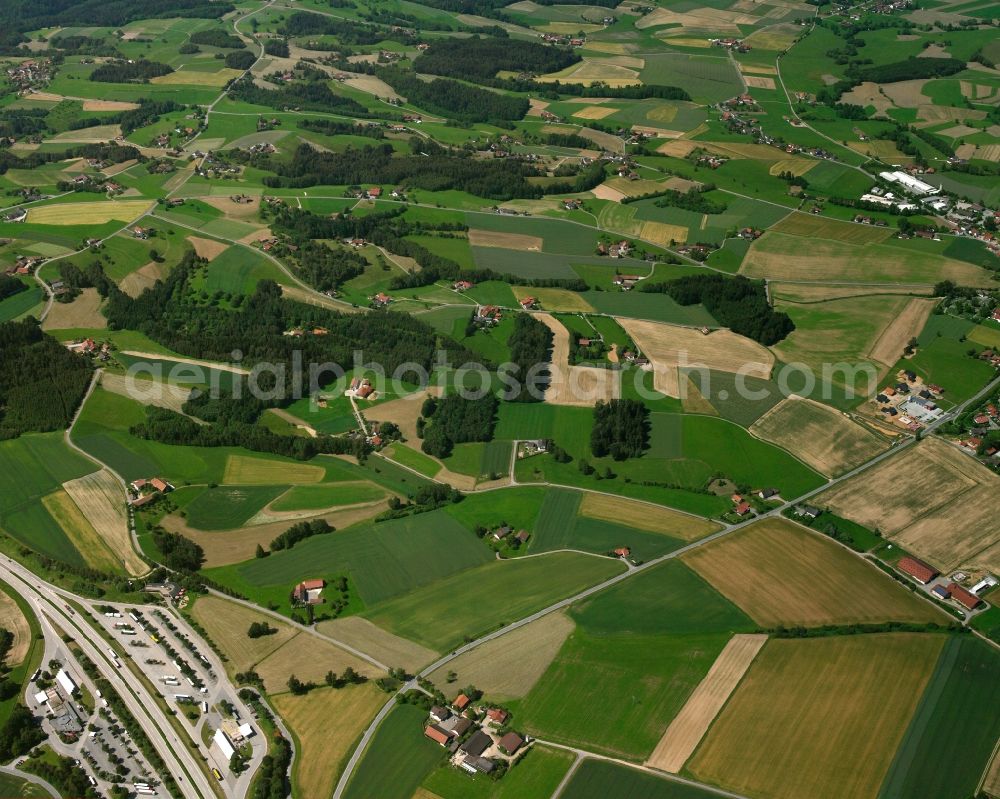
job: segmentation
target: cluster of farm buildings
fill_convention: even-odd
[[[129,504],[134,508],[139,508],[154,502],[157,498],[174,490],[173,485],[159,477],[137,479],[129,485]]]
[[[436,705],[431,707],[424,731],[425,736],[448,750],[450,754],[449,763],[471,775],[482,774],[493,774],[501,767],[507,767],[528,749],[531,742],[517,732],[505,729],[510,715],[504,708],[480,706],[473,707],[470,698],[463,693],[458,695],[449,707]]]
[[[923,379],[910,369],[897,372],[897,382],[881,389],[876,395],[873,401],[877,409],[889,421],[911,432],[923,429],[926,425],[938,420],[945,413],[936,403],[944,393],[944,389],[937,385],[924,383]]]
[[[982,601],[980,597],[998,585],[997,578],[987,573],[967,589],[960,583],[969,581],[969,576],[963,572],[957,572],[948,577],[943,577],[936,569],[924,562],[911,556],[905,556],[897,562],[896,569],[918,584],[929,594],[940,601],[953,603],[968,612],[977,611]]]

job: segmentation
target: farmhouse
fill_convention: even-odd
[[[457,291],[465,291],[469,290],[475,286],[472,282],[465,280],[458,280],[453,285],[453,289]]]
[[[504,724],[509,716],[508,712],[501,708],[491,708],[487,710],[486,715],[489,721],[495,724],[500,725]]]
[[[913,557],[908,556],[900,559],[897,565],[898,569],[912,578],[922,585],[926,585],[936,578],[939,573],[934,569],[925,563]]]
[[[383,308],[387,306],[392,302],[392,297],[382,292],[380,292],[370,298],[373,307],[378,308]]]
[[[451,737],[442,729],[436,725],[430,725],[426,727],[424,732],[425,736],[429,738],[442,746],[446,746],[450,743]]]
[[[479,757],[489,748],[493,745],[493,739],[484,731],[480,729],[475,733],[460,747],[460,751],[467,756],[475,757]]]
[[[448,708],[436,705],[431,707],[429,714],[431,719],[435,722],[442,722],[451,716],[451,712]]]
[[[630,553],[630,547],[620,547],[615,549],[614,550],[614,556],[621,558],[625,558],[629,557]]]
[[[528,310],[537,309],[538,305],[537,299],[533,297],[525,297],[518,301],[523,310]]]
[[[821,514],[821,510],[811,505],[801,505],[796,508],[795,512],[798,516],[810,519],[816,519]]]
[[[464,711],[469,705],[471,701],[470,698],[463,693],[460,693],[451,704],[453,708],[460,713]]]
[[[521,736],[514,732],[509,732],[500,739],[498,745],[501,751],[508,755],[512,756],[524,745],[524,740]]]
[[[322,579],[312,579],[303,581],[297,584],[293,590],[292,595],[292,601],[296,604],[303,604],[314,605],[321,602],[321,593],[325,586],[325,581]]]
[[[946,586],[951,595],[951,599],[964,607],[968,610],[974,610],[981,601],[976,595],[954,582]]]

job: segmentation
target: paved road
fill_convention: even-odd
[[[108,652],[108,645],[104,638],[74,611],[68,610],[61,590],[45,582],[17,562],[5,557],[0,560],[0,576],[31,604],[35,612],[47,616],[65,632],[73,637],[82,651],[96,666],[103,676],[115,685],[126,707],[146,731],[186,799],[207,799],[215,794],[215,786],[203,772],[186,742],[181,740],[163,711],[143,683],[125,666],[115,667]],[[79,598],[69,594],[75,601]]]
[[[894,456],[916,442],[916,438],[910,438],[861,465],[819,487],[754,518],[735,524],[731,524],[716,532],[667,554],[649,561],[536,612],[527,617],[481,637],[440,658],[420,672],[420,677],[425,677],[463,654],[543,617],[578,602],[662,563],[682,556],[709,543],[730,535],[762,519],[777,516],[783,511],[860,474]],[[340,799],[367,746],[370,742],[378,726],[394,706],[394,696],[382,709],[366,730],[347,763],[333,794],[334,799]],[[927,427],[925,433],[929,434],[979,401],[1000,385],[999,376],[975,395],[959,405]],[[412,680],[399,690],[404,693],[416,685]]]
[[[20,771],[13,766],[0,766],[0,772],[28,781],[44,789],[54,799],[60,799],[61,795],[59,791],[53,786],[42,778],[35,775]]]

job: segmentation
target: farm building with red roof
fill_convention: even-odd
[[[969,610],[975,609],[980,601],[978,597],[956,583],[952,582],[947,586],[951,594],[951,598]]]
[[[900,559],[897,564],[897,568],[914,579],[921,584],[925,585],[932,581],[939,573],[931,567],[921,561],[911,557],[907,556]]]

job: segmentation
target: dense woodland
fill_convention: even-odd
[[[219,28],[209,29],[210,30],[197,31],[190,34],[189,40],[192,44],[234,49],[244,49],[246,45],[240,38]]]
[[[87,389],[93,369],[89,359],[70,352],[53,338],[42,331],[37,320],[30,317],[20,322],[10,322],[0,325],[0,440],[16,437],[28,431],[42,432],[63,429],[68,426]]]
[[[57,162],[74,158],[90,158],[117,163],[133,159],[145,161],[137,147],[109,142],[100,144],[87,144],[56,151],[34,151],[20,158],[6,150],[0,150],[0,175],[10,169],[33,169],[43,164]]]
[[[383,41],[396,41],[403,44],[414,44],[417,40],[413,33],[397,28],[369,24],[304,12],[296,12],[289,16],[282,27],[281,32],[288,37],[333,35],[344,45],[357,45],[364,46],[377,44]]]
[[[226,67],[231,69],[246,70],[253,66],[258,57],[248,50],[235,50],[226,54],[224,61]]]
[[[299,270],[302,278],[317,290],[325,292],[336,289],[344,282],[363,273],[368,261],[364,257],[352,251],[341,248],[333,248],[310,240],[302,246],[297,254]]]
[[[105,63],[97,67],[91,74],[89,79],[96,82],[119,83],[148,83],[150,79],[171,73],[175,70],[167,64],[140,59],[133,61],[114,61]]]
[[[13,276],[4,275],[0,274],[0,300],[5,299],[28,289],[27,284]]]
[[[465,122],[500,122],[521,120],[528,111],[529,103],[527,98],[503,94],[445,78],[436,78],[430,81],[424,81],[412,73],[393,67],[376,69],[375,74],[411,103],[432,112]]]
[[[383,128],[377,125],[347,122],[339,120],[324,118],[306,118],[297,120],[296,125],[301,129],[331,136],[336,135],[348,135],[361,136],[380,140],[385,138],[385,132]]]
[[[674,190],[667,190],[655,200],[654,205],[658,207],[675,207],[701,214],[720,214],[725,212],[727,208],[726,203],[711,199],[704,196],[706,189],[693,188],[685,192]]]
[[[154,544],[163,556],[165,566],[175,570],[189,572],[194,572],[201,568],[204,561],[204,552],[199,545],[178,533],[168,532],[159,527],[153,527],[152,534]]]
[[[351,116],[368,116],[369,113],[365,107],[353,99],[334,94],[326,83],[317,81],[297,82],[285,85],[278,89],[271,90],[256,85],[249,75],[234,83],[228,92],[231,97],[251,104],[267,106],[278,110],[291,109],[329,112]]]
[[[438,39],[413,62],[414,70],[418,72],[476,81],[491,80],[501,71],[527,72],[541,74],[559,71],[580,61],[581,57],[569,47],[555,47],[535,42],[509,38],[474,36],[466,39],[448,38]]]
[[[591,452],[596,457],[604,457],[610,455],[615,461],[621,461],[631,457],[639,457],[649,444],[649,433],[648,410],[644,404],[638,401],[629,399],[614,399],[606,403],[598,401],[594,409],[594,424],[591,434]]]
[[[507,341],[511,356],[511,362],[515,367],[509,372],[517,387],[509,387],[503,398],[510,401],[530,402],[541,401],[543,397],[541,391],[548,379],[547,367],[550,363],[554,337],[550,328],[530,314],[520,313],[515,316],[514,329]]]
[[[422,448],[425,453],[441,458],[451,455],[454,444],[460,443],[488,441],[492,439],[498,405],[497,399],[490,393],[479,399],[467,399],[457,395],[449,396],[439,400],[432,398],[425,401],[421,416],[426,420]]]
[[[965,61],[953,58],[915,57],[906,60],[887,64],[866,67],[855,72],[859,82],[868,81],[879,83],[888,83],[906,80],[925,79],[948,76],[964,70],[967,66]]]
[[[717,274],[684,276],[676,280],[642,285],[641,291],[668,294],[681,305],[691,305],[701,303],[720,323],[734,332],[752,339],[766,346],[770,346],[782,340],[796,328],[787,313],[774,310],[768,301],[764,285],[739,276],[733,278]]]

